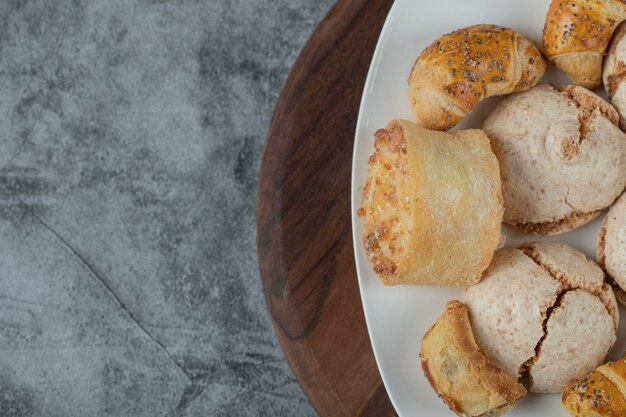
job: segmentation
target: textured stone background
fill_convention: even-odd
[[[331,0],[209,0],[191,1],[105,0],[93,1],[8,0],[0,2],[0,369],[0,415],[4,417],[41,416],[314,416],[285,362],[272,331],[261,292],[255,250],[255,190],[263,140],[278,92],[297,54],[331,4]]]

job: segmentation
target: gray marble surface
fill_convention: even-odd
[[[278,92],[297,54],[331,4],[331,0],[207,0],[197,1],[135,0],[8,0],[0,2],[0,373],[0,416],[81,416],[314,416],[290,371],[274,336],[261,292],[255,249],[255,191],[263,141]]]

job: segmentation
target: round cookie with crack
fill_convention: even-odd
[[[504,192],[505,213],[504,221],[529,233],[542,236],[552,235],[572,230],[594,219],[620,195],[626,186],[626,135],[618,127],[619,115],[611,105],[587,89],[575,86],[566,86],[558,90],[549,85],[543,84],[523,93],[512,96],[501,102],[484,122],[483,129],[491,140],[492,147],[500,163]]]
[[[616,299],[609,285],[604,282],[604,275],[601,268],[578,251],[562,243],[543,242],[523,245],[520,249],[506,248],[498,251],[480,283],[465,290],[465,303],[469,310],[471,323],[477,343],[494,362],[500,368],[519,379],[528,379],[530,392],[559,392],[570,381],[584,375],[597,367],[603,360],[615,341],[619,317]]]
[[[620,114],[620,127],[626,131],[626,37],[626,25],[621,25],[616,31],[604,61],[603,70],[603,82],[608,95],[612,103]]]
[[[616,202],[611,208],[605,218],[602,225],[598,236],[596,249],[598,261],[605,270],[619,300],[622,304],[626,305],[626,200],[626,192]]]

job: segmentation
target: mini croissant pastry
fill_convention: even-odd
[[[417,125],[434,130],[446,130],[455,126],[475,107],[478,102],[487,97],[523,91],[535,85],[545,72],[545,64],[540,53],[534,45],[520,34],[510,29],[493,25],[477,25],[458,30],[440,37],[423,51],[415,63],[409,78],[409,93],[410,103]]]
[[[527,392],[523,385],[517,382],[515,378],[498,368],[480,348],[475,341],[466,306],[458,301],[451,301],[446,305],[443,313],[424,336],[420,356],[423,371],[431,386],[456,415],[468,417],[497,417],[513,409],[517,403]]]
[[[601,366],[595,371],[580,380],[572,382],[565,387],[562,396],[563,407],[571,416],[580,417],[614,417],[626,415],[626,357],[614,362],[610,362]]]
[[[567,73],[570,78],[575,84],[592,89],[599,86],[602,80],[602,65],[605,52],[610,42],[613,32],[620,23],[626,19],[626,2],[622,0],[553,0],[547,13],[544,29],[543,48],[547,58],[554,62],[559,69]]]

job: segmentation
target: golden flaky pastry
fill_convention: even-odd
[[[456,415],[469,417],[482,416],[497,417],[511,410],[526,393],[526,389],[511,376],[496,367],[475,342],[468,315],[468,308],[460,301],[452,301],[447,304],[443,313],[424,336],[420,356],[423,370],[432,387]]]
[[[563,406],[570,415],[577,417],[617,417],[626,415],[626,357],[614,362],[610,362],[601,366],[595,371],[578,381],[573,381],[564,388],[562,398]]]
[[[535,85],[543,75],[546,66],[540,53],[534,45],[520,34],[508,28],[483,24],[460,29],[440,37],[423,51],[415,63],[409,78],[409,94],[410,104],[417,123],[426,128],[437,130],[447,130],[454,126],[484,98],[523,91]]]
[[[599,86],[602,80],[602,66],[605,52],[610,42],[613,32],[621,22],[626,19],[626,1],[622,0],[553,0],[547,12],[543,35],[543,50],[549,60],[553,61],[558,68],[566,73],[575,84],[591,89]]]
[[[363,191],[363,205],[359,212],[364,218],[363,241],[367,255],[384,284],[426,284],[468,286],[477,283],[488,265],[499,242],[503,208],[499,166],[485,134],[479,130],[470,130],[447,133],[426,130],[408,121],[392,120],[386,128],[378,131],[375,136],[375,151],[370,158],[367,181]]]

